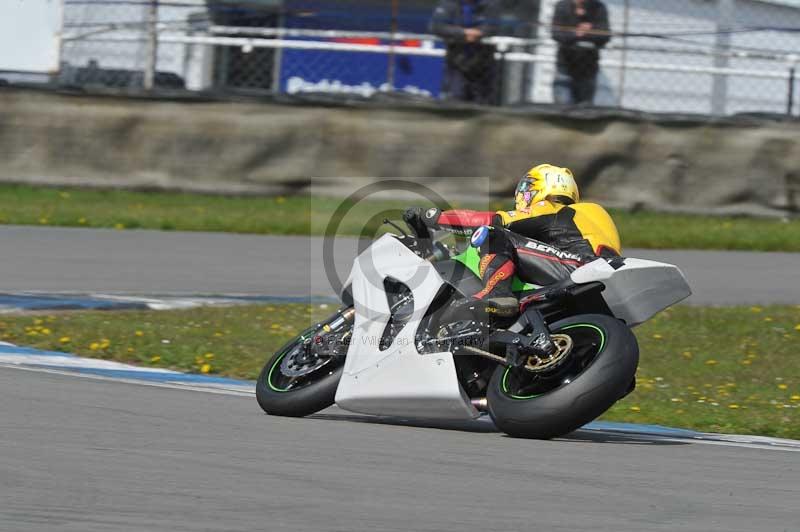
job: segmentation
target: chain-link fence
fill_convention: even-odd
[[[548,0],[534,1],[508,0],[286,0],[64,0],[61,83],[136,88],[148,86],[218,91],[251,91],[267,93],[321,93],[368,97],[381,92],[423,99],[471,101],[479,104],[513,106],[554,103],[610,106],[650,111],[723,115],[746,112],[798,114],[796,69],[800,61],[800,0],[603,0]]]

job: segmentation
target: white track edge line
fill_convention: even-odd
[[[0,363],[0,368],[5,368],[36,372],[53,374],[76,377],[109,382],[119,382],[129,384],[171,389],[192,391],[222,395],[226,395],[246,397],[253,397],[255,392],[249,392],[231,389],[195,386],[190,384],[148,381],[83,373],[80,372],[47,368],[36,368]]]

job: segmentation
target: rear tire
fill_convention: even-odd
[[[524,370],[511,370],[502,365],[497,367],[488,386],[487,396],[489,412],[497,427],[511,436],[527,438],[548,439],[568,434],[600,416],[625,394],[635,376],[639,355],[638,345],[635,336],[625,324],[612,317],[598,314],[571,317],[555,323],[550,327],[552,333],[568,334],[575,343],[571,357],[585,350],[588,363],[569,378],[569,382],[561,383],[551,390],[536,394],[515,393],[514,386],[524,384],[527,377]]]

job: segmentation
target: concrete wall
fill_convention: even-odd
[[[486,176],[492,180],[492,194],[509,196],[519,176],[535,162],[548,161],[573,167],[586,197],[617,206],[675,210],[780,214],[800,202],[800,123],[762,120],[714,121],[692,118],[683,120],[587,111],[572,115],[544,110],[524,112],[491,111],[462,108],[402,108],[372,103],[330,106],[256,102],[164,101],[115,97],[92,97],[0,89],[0,181],[100,186],[151,187],[231,193],[300,193],[310,185],[322,187],[329,193],[344,194],[357,185],[347,177],[408,178],[424,183],[447,182],[450,189],[469,194],[473,181],[459,178]]]

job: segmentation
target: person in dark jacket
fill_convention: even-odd
[[[496,104],[498,99],[497,83],[498,69],[494,55],[495,47],[481,42],[482,38],[494,35],[497,18],[497,0],[441,0],[434,11],[430,25],[430,32],[442,38],[446,43],[445,69],[442,90],[443,98],[488,105]]]
[[[552,24],[552,38],[558,42],[557,73],[554,82],[554,99],[556,103],[569,104],[593,103],[596,90],[596,82],[599,69],[599,52],[610,40],[608,13],[605,5],[600,0],[560,0],[555,8]]]

